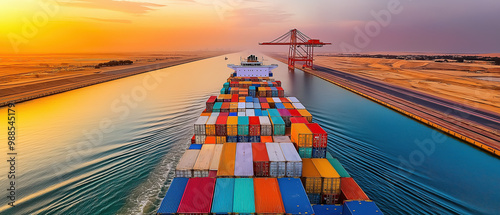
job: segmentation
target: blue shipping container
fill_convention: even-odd
[[[286,109],[284,105],[282,104],[284,103],[275,103],[276,108],[279,109]]]
[[[238,113],[236,112],[231,112],[230,111],[229,116],[238,116]]]
[[[312,151],[312,158],[325,158],[326,156],[326,150],[327,152],[326,148],[313,148]]]
[[[226,138],[226,142],[234,143],[238,142],[238,136],[227,136]]]
[[[173,179],[165,196],[161,203],[160,207],[157,212],[157,214],[162,215],[167,215],[174,214],[176,213],[183,195],[186,186],[188,181],[188,178],[184,178],[178,177]]]
[[[255,117],[256,116],[262,116],[262,110],[260,109],[254,109]],[[254,104],[254,108],[255,108],[255,102]],[[260,107],[260,104],[259,105]]]
[[[237,142],[249,142],[249,136],[237,136]]]
[[[314,214],[313,210],[307,196],[302,184],[301,180],[298,178],[278,178],[278,181],[283,202],[285,209],[286,214],[292,214],[296,215],[301,214],[301,215],[308,214]]]
[[[374,202],[370,201],[345,201],[343,207],[343,214],[346,215],[379,215],[383,214],[379,208],[378,208]]]
[[[189,148],[189,149],[200,150],[201,150],[201,146],[202,148],[203,144],[191,144]]]
[[[307,196],[309,200],[310,204],[321,204],[321,194],[308,193]]]
[[[253,104],[253,97],[249,96],[247,96],[245,100],[247,102],[252,102]]]
[[[315,213],[315,215],[341,215],[342,213],[342,205],[313,205],[313,209]]]
[[[260,143],[261,138],[259,137],[261,136],[249,136],[248,141],[246,142],[259,143]]]
[[[216,184],[213,199],[212,205],[211,212],[217,214],[228,214],[233,212],[233,205],[234,183],[234,178],[219,178],[216,180]]]

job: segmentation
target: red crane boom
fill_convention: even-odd
[[[290,69],[295,67],[295,62],[300,61],[304,62],[302,68],[309,68],[313,69],[313,61],[314,47],[321,47],[324,45],[331,45],[331,43],[322,42],[318,39],[312,39],[298,30],[297,29],[293,29],[288,32],[270,42],[259,43],[259,45],[289,45],[288,61],[288,65]]]

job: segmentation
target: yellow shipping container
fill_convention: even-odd
[[[299,113],[308,120],[309,123],[312,123],[312,115],[305,109],[302,109],[298,110]]]
[[[311,158],[312,162],[318,171],[321,176],[323,181],[322,186],[322,193],[329,194],[340,194],[340,176],[327,159],[323,158]]]
[[[231,95],[229,94],[224,94],[224,99],[229,100],[231,99]]]
[[[227,125],[227,136],[237,136],[238,134],[238,128],[237,130],[238,124],[238,117],[236,116],[228,116]]]
[[[318,171],[310,158],[302,158],[302,179],[306,193],[317,193],[317,194],[321,193],[322,185],[322,181],[320,173]]]
[[[298,147],[312,147],[313,138],[313,134],[309,129],[306,124],[302,123],[293,123],[291,127],[291,141]]]
[[[234,176],[235,157],[236,155],[236,143],[224,143],[223,146],[221,155],[218,168],[217,175],[219,177],[229,177]]]
[[[226,143],[226,136],[216,136],[216,144],[222,144]]]
[[[230,112],[238,112],[238,102],[231,102],[230,105]]]

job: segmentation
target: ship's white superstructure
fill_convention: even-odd
[[[255,55],[251,55],[245,60],[241,61],[241,65],[228,64],[228,67],[234,70],[234,76],[239,77],[272,77],[272,73],[271,70],[277,68],[278,66],[277,64],[265,65],[264,65],[262,61],[258,61],[258,59]]]

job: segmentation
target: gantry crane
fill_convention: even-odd
[[[259,45],[289,45],[288,64],[289,68],[294,68],[297,61],[303,61],[304,63],[302,67],[305,68],[309,68],[313,69],[313,61],[314,47],[321,47],[324,45],[331,45],[331,43],[322,42],[318,39],[312,39],[298,30],[297,29],[293,29],[288,32],[270,42],[259,43]]]

